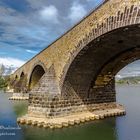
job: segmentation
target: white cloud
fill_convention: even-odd
[[[71,8],[70,9],[70,13],[68,17],[71,21],[73,23],[78,21],[85,16],[87,12],[82,4],[78,3],[79,2],[74,2]]]
[[[42,19],[53,23],[59,23],[58,18],[58,11],[56,7],[52,5],[49,6],[44,8],[40,11],[39,12],[41,16]]]
[[[35,9],[39,9],[39,8],[43,7],[43,6],[48,4],[48,1],[46,0],[47,1],[43,0],[26,0],[29,4],[31,8]]]
[[[30,50],[26,50],[26,52],[30,53],[35,54],[38,52],[36,51]]]
[[[2,65],[6,66],[19,67],[23,65],[25,62],[25,61],[18,59],[10,57],[0,57],[0,64],[4,64]]]

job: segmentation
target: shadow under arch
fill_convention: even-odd
[[[94,98],[94,103],[111,102],[115,102],[116,100],[116,92],[115,77],[118,72],[129,64],[130,64],[135,61],[140,59],[140,49],[138,48],[135,48],[128,50],[113,58],[101,68],[98,72],[96,76],[91,84],[91,86],[88,94],[88,98]]]
[[[121,54],[125,54],[128,50],[132,51],[132,53],[130,57],[129,62],[135,60],[136,58],[135,56],[138,51],[139,53],[139,45],[140,43],[139,39],[140,35],[140,30],[137,25],[129,25],[131,26],[123,27],[119,28],[115,30],[109,32],[92,41],[83,48],[76,56],[70,65],[67,71],[62,87],[62,92],[61,90],[62,95],[67,97],[74,96],[74,95],[78,96],[82,99],[90,98],[94,98],[94,102],[97,103],[105,102],[105,100],[96,100],[95,96],[101,97],[102,93],[106,91],[106,89],[103,89],[104,85],[102,85],[102,81],[105,84],[108,77],[104,77],[104,78],[100,77],[101,73],[105,66],[109,67],[108,68],[108,72],[112,71],[112,69],[116,66],[114,65],[111,66],[115,66],[113,67],[109,66],[108,64],[109,62],[113,62],[114,64],[113,60],[115,57],[119,58],[120,53]],[[106,100],[106,102],[111,102],[115,101],[115,94],[113,90],[111,90],[112,94],[112,98]],[[129,53],[127,53],[124,57],[124,61],[129,57]],[[96,88],[95,81],[98,82],[98,88]],[[108,88],[113,89],[115,89],[109,85],[108,84]],[[117,71],[117,69],[114,69],[114,75]],[[138,59],[140,55],[138,53],[137,55],[137,59]],[[122,64],[119,70],[118,66],[118,71],[123,67]],[[102,90],[98,90],[100,86]],[[98,92],[101,94],[93,94],[96,93]],[[118,63],[121,59],[120,60],[118,58]],[[126,61],[124,64],[127,65]],[[96,80],[97,78],[98,76],[98,80]],[[105,74],[108,75],[110,74]]]
[[[34,86],[38,83],[41,78],[45,73],[45,70],[43,66],[39,64],[37,64],[33,69],[30,76],[29,83],[29,90],[32,90]]]

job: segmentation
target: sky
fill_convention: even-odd
[[[75,24],[79,21],[98,5],[104,0],[0,0],[0,63],[4,63],[11,64],[15,66],[20,66],[30,59],[54,41]]]
[[[132,77],[133,75],[133,77],[140,76],[140,60],[136,60],[138,61],[135,61],[129,64],[119,71],[117,75],[115,76],[118,78],[128,77]]]

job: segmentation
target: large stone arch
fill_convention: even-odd
[[[133,5],[133,3],[128,3],[128,6],[126,3],[124,6],[120,11],[119,9],[115,16],[114,14],[107,17],[104,18],[106,19],[102,19],[102,22],[97,19],[93,19],[93,21],[96,20],[96,24],[94,23],[93,25],[92,21],[89,21],[89,24],[86,26],[90,26],[91,28],[90,30],[86,32],[86,34],[79,40],[75,42],[77,42],[75,45],[75,49],[71,50],[69,58],[63,69],[60,80],[60,87],[63,91],[63,85],[65,81],[66,76],[71,65],[76,58],[78,56],[82,55],[83,52],[84,54],[84,50],[88,49],[88,45],[89,47],[93,42],[100,43],[100,40],[105,37],[107,33],[108,34],[114,31],[114,32],[120,29],[125,31],[130,27],[128,26],[139,25],[136,27],[139,27],[140,19],[140,9],[138,3],[136,4],[138,5]],[[121,37],[120,40],[117,41],[120,43],[121,43]],[[112,5],[111,10],[113,6],[114,5]],[[95,11],[97,10],[96,8]],[[99,6],[98,8],[100,8]]]
[[[45,73],[46,71],[45,72],[45,68],[42,64],[38,63],[40,64],[36,64],[33,68],[30,75],[29,80],[28,86],[29,84],[29,90],[33,89],[34,86],[38,83],[41,78]]]
[[[98,90],[96,87],[95,81],[98,83],[97,81],[101,81],[104,79],[99,79],[102,72],[100,72],[105,70],[104,67],[108,66],[108,71],[112,69],[112,67],[109,67],[108,62],[109,64],[113,61],[111,60],[117,61],[115,60],[123,59],[131,54],[132,57],[130,57],[128,62],[123,65],[126,65],[132,61],[133,61],[135,55],[135,59],[139,59],[139,55],[140,41],[139,42],[140,34],[140,29],[138,24],[136,25],[131,25],[123,27],[118,28],[107,33],[103,35],[92,41],[88,44],[79,52],[70,65],[65,78],[62,88],[62,95],[66,98],[73,97],[77,96],[84,100],[88,98],[92,98],[92,94],[96,92],[101,93],[98,87]],[[115,87],[109,87],[113,89],[109,91],[112,92],[112,98],[106,100],[106,102],[113,102],[115,101],[115,96],[113,91]],[[116,74],[117,70],[117,69],[115,69],[112,74],[114,78],[114,74]],[[96,100],[95,103],[105,102],[105,101],[101,100],[101,101]],[[117,68],[119,70],[124,67],[121,65],[122,66]],[[98,98],[102,97],[98,94]],[[105,97],[104,95],[103,99],[107,98],[107,96]],[[93,88],[91,91],[91,84]],[[102,92],[107,90],[105,88]],[[111,63],[115,65],[115,62]],[[105,85],[99,85],[102,87]],[[137,51],[137,55],[136,57],[136,53]],[[119,56],[123,56],[122,58]],[[97,80],[97,76],[99,80]]]

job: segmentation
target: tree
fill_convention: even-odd
[[[0,90],[5,90],[7,86],[7,84],[4,78],[5,77],[0,76]]]
[[[3,76],[5,72],[5,67],[2,63],[0,66],[0,76]]]

